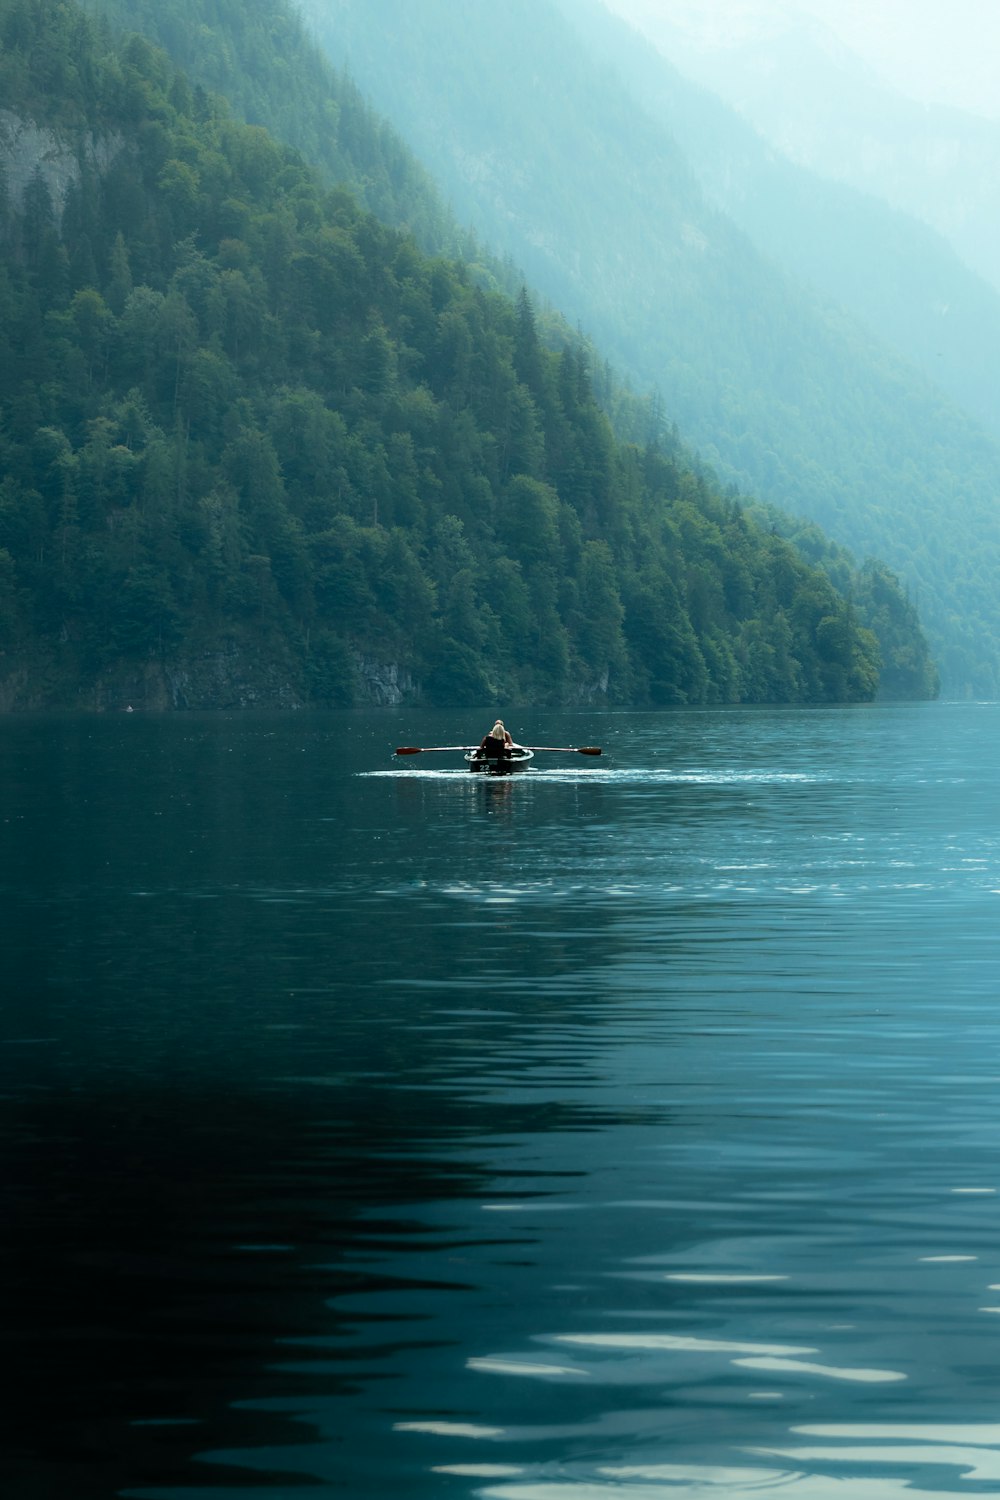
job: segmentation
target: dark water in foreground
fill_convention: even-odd
[[[494,1500],[878,1500],[1000,1491],[1000,706],[928,705],[843,710],[508,717],[525,738],[605,744],[603,760],[548,756],[522,777],[484,781],[460,770],[458,757],[392,759],[397,742],[454,743],[485,726],[435,714],[7,720],[0,724],[3,992],[0,1020],[0,1166],[4,1500],[486,1496]]]

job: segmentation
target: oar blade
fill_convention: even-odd
[[[478,747],[470,745],[457,745],[453,746],[417,747],[396,747],[395,755],[412,755],[420,753],[430,753],[463,752],[472,750]]]
[[[583,755],[594,756],[600,756],[602,753],[602,747],[592,747],[579,747],[578,752]]]

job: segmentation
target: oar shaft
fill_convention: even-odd
[[[455,745],[451,746],[419,747],[413,746],[396,748],[395,755],[413,755],[421,753],[470,752],[479,748],[474,745]],[[529,749],[535,752],[562,753],[575,753],[592,756],[600,756],[603,748],[594,746],[576,747],[555,747],[525,746],[520,748]]]

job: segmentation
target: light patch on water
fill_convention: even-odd
[[[440,886],[440,894],[447,897],[484,902],[510,901],[530,896],[543,896],[552,892],[555,884],[550,881],[534,881],[515,886],[506,886],[491,882],[480,884],[465,883]]]
[[[630,787],[673,785],[735,786],[816,784],[828,779],[816,774],[792,771],[700,770],[679,771],[666,768],[612,768],[606,759],[594,757],[586,766],[549,764],[525,766],[511,776],[491,777],[470,774],[466,765],[435,766],[415,765],[408,757],[405,764],[353,773],[357,779],[399,778],[444,781],[457,781],[470,786],[498,785],[506,787],[531,781],[535,783],[584,782],[598,777],[602,786],[612,783]]]
[[[790,1430],[797,1436],[842,1438],[846,1440],[901,1441],[965,1446],[1000,1447],[1000,1424],[954,1423],[896,1423],[812,1423],[797,1425]]]
[[[982,1196],[986,1196],[995,1195],[998,1190],[994,1187],[955,1187],[949,1190],[953,1195]]]
[[[539,1378],[590,1377],[590,1372],[579,1367],[546,1364],[508,1359],[492,1356],[470,1357],[466,1362],[467,1368],[488,1373]]]
[[[631,1483],[626,1488],[616,1478],[606,1481],[557,1481],[535,1480],[490,1486],[478,1492],[486,1500],[705,1500],[721,1491],[719,1483],[703,1476],[698,1466],[691,1466],[676,1482],[663,1481]],[[778,1500],[852,1500],[914,1500],[915,1491],[907,1479],[850,1478],[839,1474],[835,1480],[824,1478],[820,1489],[815,1475],[781,1472],[761,1469],[747,1471],[756,1477],[736,1488],[730,1485],[725,1492],[725,1500],[757,1500],[772,1495]],[[919,1492],[920,1500],[954,1500],[954,1490],[932,1490],[922,1486]]]
[[[948,1255],[926,1256],[920,1258],[921,1263],[950,1263],[973,1262],[979,1259],[977,1255],[953,1254],[955,1255]]]
[[[768,1458],[784,1458],[799,1464],[854,1463],[865,1466],[867,1472],[875,1464],[897,1467],[911,1466],[915,1464],[945,1466],[961,1470],[964,1481],[993,1482],[1000,1480],[1000,1453],[991,1448],[920,1445],[916,1446],[864,1446],[859,1448],[825,1447],[808,1447],[785,1449],[762,1448],[753,1450]]]
[[[643,1334],[567,1334],[554,1336],[556,1342],[595,1348],[735,1354],[778,1358],[818,1353],[813,1347],[763,1344],[705,1338],[689,1335]]]
[[[464,767],[438,768],[408,765],[384,769],[354,772],[357,779],[367,779],[386,778],[393,779],[404,777],[408,779],[417,778],[429,780],[449,780],[460,779],[464,782],[473,778]]]
[[[765,1356],[736,1359],[732,1362],[740,1367],[771,1372],[810,1374],[841,1381],[865,1384],[881,1384],[905,1381],[908,1377],[900,1372],[878,1369],[837,1367],[792,1359]]]
[[[443,1420],[395,1422],[392,1430],[419,1432],[440,1436],[495,1440],[505,1436],[505,1429],[469,1423],[463,1423]]]
[[[521,1212],[558,1213],[578,1211],[585,1205],[569,1203],[546,1203],[538,1201],[527,1203],[489,1203],[480,1205],[481,1211],[490,1212],[517,1213]]]

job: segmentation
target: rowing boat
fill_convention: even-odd
[[[479,748],[466,752],[465,758],[470,771],[483,774],[498,775],[510,774],[527,766],[533,758],[534,754],[533,750],[520,746],[513,746],[501,757],[485,756]]]
[[[603,754],[600,746],[541,746],[529,747],[508,743],[502,753],[484,754],[483,746],[456,745],[444,746],[400,746],[395,749],[396,756],[408,756],[431,753],[462,752],[470,770],[477,773],[504,774],[524,768],[533,758],[536,752],[598,756]],[[489,735],[484,742],[499,748],[499,742]]]

